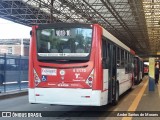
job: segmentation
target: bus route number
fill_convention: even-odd
[[[55,33],[56,36],[70,36],[70,30],[56,30]]]

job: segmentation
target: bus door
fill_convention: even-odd
[[[136,84],[138,80],[137,75],[138,77],[138,68],[137,59],[138,58],[134,57],[134,80],[135,84]]]
[[[116,46],[112,45],[113,44],[108,43],[107,47],[109,56],[108,55],[109,61],[108,60],[109,70],[109,91],[108,89],[109,93],[108,94],[109,102],[113,102],[114,98],[115,100],[116,94],[116,83],[117,73],[116,75],[117,71],[116,56]]]

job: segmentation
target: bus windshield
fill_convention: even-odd
[[[89,58],[90,53],[91,49],[92,37],[92,29],[90,28],[56,28],[52,29],[41,29],[37,30],[37,44],[38,58],[45,59],[43,58],[49,59],[47,58],[57,59],[55,58],[61,59],[65,59],[67,58],[72,60],[73,57],[73,59],[78,57],[81,58]]]

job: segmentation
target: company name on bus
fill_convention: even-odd
[[[42,75],[53,75],[51,76],[57,75],[57,69],[53,69],[43,68],[41,70]]]

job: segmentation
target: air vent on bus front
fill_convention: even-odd
[[[74,67],[70,66],[66,67],[61,67],[49,66],[45,66],[39,65],[40,67],[51,68],[60,69],[64,69],[77,68],[84,68],[88,67],[88,65],[80,66],[72,66]]]

